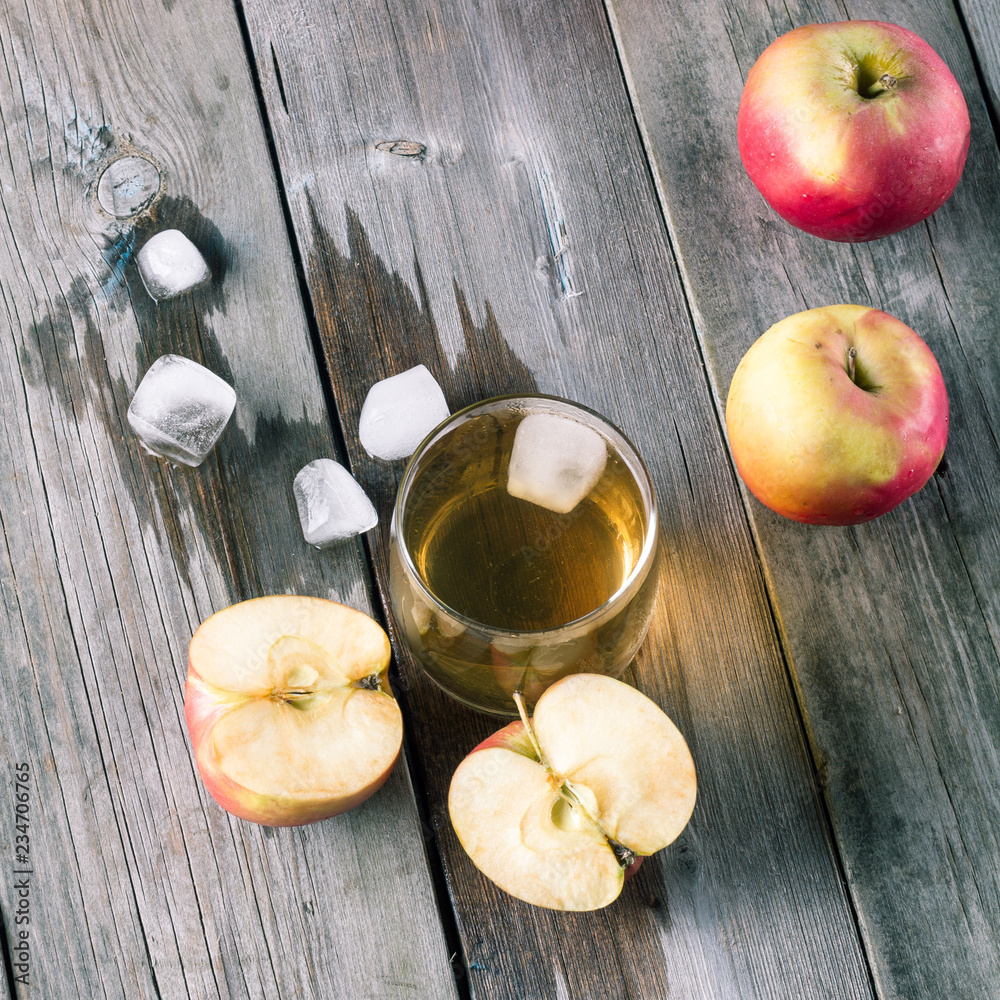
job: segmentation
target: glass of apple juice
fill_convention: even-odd
[[[427,675],[447,693],[477,710],[516,717],[515,690],[529,709],[548,686],[569,673],[592,672],[618,676],[633,658],[648,629],[656,592],[657,513],[653,487],[641,458],[624,435],[600,415],[578,404],[550,396],[526,395],[490,399],[457,412],[432,432],[410,460],[397,496],[390,533],[390,599],[396,624]]]

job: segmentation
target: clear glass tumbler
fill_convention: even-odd
[[[619,430],[589,408],[552,396],[526,395],[490,399],[457,412],[432,432],[412,457],[400,487],[392,518],[390,553],[390,598],[396,623],[427,674],[447,693],[478,710],[515,717],[514,691],[520,691],[529,709],[547,686],[568,673],[595,672],[618,676],[633,658],[648,629],[656,594],[657,511],[652,483],[636,450]]]

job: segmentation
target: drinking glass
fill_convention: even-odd
[[[408,464],[395,504],[390,533],[390,600],[396,624],[428,676],[448,694],[476,709],[500,715],[516,716],[515,690],[529,709],[548,686],[569,673],[592,672],[618,676],[633,658],[648,629],[656,593],[657,512],[653,487],[641,458],[625,436],[599,414],[579,404],[545,395],[518,395],[485,400],[452,415],[427,437]]]

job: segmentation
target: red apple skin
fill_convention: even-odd
[[[222,691],[208,684],[189,671],[185,686],[185,717],[198,769],[205,787],[220,806],[237,817],[265,826],[279,827],[304,825],[333,817],[354,808],[364,802],[384,784],[398,760],[398,754],[384,774],[351,796],[339,799],[336,803],[321,799],[313,804],[273,795],[259,795],[235,782],[220,770],[212,745],[211,732],[217,720],[245,699],[241,695]]]
[[[737,129],[739,152],[750,178],[773,209],[793,225],[817,237],[844,242],[863,242],[895,233],[927,218],[950,197],[962,174],[969,144],[970,124],[965,98],[948,67],[925,41],[903,27],[876,21],[854,21],[804,26],[777,38],[763,53],[749,72],[739,107]],[[861,87],[879,92],[867,98],[858,93],[858,65],[865,67]],[[885,71],[897,82],[888,89],[876,82]]]
[[[886,513],[921,488],[937,467],[946,445],[949,419],[948,399],[940,369],[930,349],[914,331],[885,312],[856,305],[838,305],[800,312],[773,325],[748,351],[737,368],[730,387],[726,411],[727,430],[737,470],[750,490],[767,506],[786,517],[809,524],[844,525],[862,523]],[[859,383],[853,382],[848,373],[848,351],[854,346]]]
[[[516,720],[488,737],[475,747],[470,753],[495,747],[499,747],[519,753],[537,761],[538,757],[532,745],[525,726],[521,720]]]
[[[469,754],[495,747],[500,747],[523,755],[537,761],[538,757],[532,745],[525,726],[521,720],[516,720],[488,737],[475,747]],[[639,869],[643,861],[643,856],[639,855],[624,871],[624,882],[628,881]]]

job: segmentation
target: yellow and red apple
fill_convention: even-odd
[[[791,519],[807,523],[841,525],[861,523],[886,513],[921,488],[937,467],[946,445],[949,421],[948,397],[938,363],[927,344],[910,328],[885,312],[857,305],[837,305],[800,312],[776,323],[751,346],[737,367],[728,394],[725,422],[737,470],[750,490],[768,507]]]
[[[456,834],[474,864],[503,890],[533,905],[562,910],[593,910],[612,903],[640,859],[668,845],[682,832],[693,811],[696,794],[695,768],[685,740],[670,719],[655,703],[632,687],[604,675],[575,674],[559,680],[540,695],[532,718],[512,723],[477,746],[459,765],[450,784],[448,808]]]
[[[767,202],[788,222],[815,236],[843,242],[867,241],[895,233],[927,218],[949,198],[961,176],[969,144],[970,122],[962,91],[945,63],[923,39],[902,27],[874,20],[807,25],[784,34],[767,47],[748,74],[738,113],[738,146],[746,171]]]
[[[365,614],[331,601],[312,597],[277,595],[237,603],[209,617],[196,631],[189,647],[189,669],[185,689],[185,714],[198,770],[208,791],[224,809],[239,817],[268,826],[292,826],[318,821],[356,807],[384,783],[400,754],[403,718],[384,677],[390,661],[390,644],[382,628]]]

